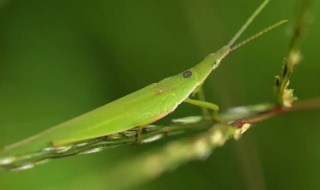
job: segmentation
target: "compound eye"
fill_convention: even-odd
[[[192,72],[190,71],[185,71],[183,74],[184,79],[185,78],[188,78],[192,76]]]

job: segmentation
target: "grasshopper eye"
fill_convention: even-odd
[[[183,74],[184,79],[185,78],[188,78],[192,76],[192,72],[190,71],[185,71]]]

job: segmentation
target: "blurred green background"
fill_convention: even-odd
[[[229,0],[175,0],[171,1],[129,0],[94,0],[88,1],[62,0],[9,0],[0,2],[0,147],[14,142],[97,107],[159,80],[182,71],[200,61],[207,54],[219,48],[228,41],[262,0],[233,1]],[[160,178],[133,189],[276,189],[320,189],[320,144],[319,111],[305,111],[274,118],[258,125],[250,131],[239,142],[229,142],[205,161],[192,162],[164,175]],[[205,84],[205,91],[208,100],[219,104],[223,109],[234,106],[272,101],[274,76],[281,72],[281,65],[287,50],[298,6],[300,1],[286,0],[277,1],[273,0],[244,35],[247,36],[281,19],[289,19],[289,24],[274,31],[240,49],[229,56]],[[102,175],[108,168],[156,146],[164,145],[166,139],[152,145],[134,147],[130,146],[106,151],[95,154],[56,160],[27,171],[0,174],[0,190],[41,189],[113,189],[109,180]],[[303,61],[294,74],[291,84],[300,100],[320,96],[319,82],[320,78],[320,48],[318,48],[320,37],[319,3],[315,2],[313,6],[307,38],[303,44]],[[199,109],[188,105],[183,105],[177,111],[161,122],[166,123],[170,118],[196,114],[200,113]],[[126,176],[122,177],[117,183],[126,183]],[[91,183],[95,180],[100,183]]]

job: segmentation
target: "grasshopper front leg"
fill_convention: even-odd
[[[222,118],[220,118],[218,113],[219,109],[219,107],[215,104],[209,102],[197,100],[192,100],[194,99],[187,98],[184,102],[197,106],[201,107],[204,111],[204,109],[208,111],[208,109],[212,110],[213,112],[212,116],[209,116],[209,113],[208,115],[204,115],[205,118],[210,118],[214,120],[215,121],[219,121],[220,123],[221,119]]]
[[[199,100],[195,100],[188,98],[184,101],[184,102],[197,106],[201,107],[202,108],[207,110],[208,109],[212,110],[213,112],[212,116],[211,118],[216,121],[221,121],[221,119],[218,114],[219,108],[217,105],[209,102]],[[203,116],[206,118],[209,118],[205,116],[207,115],[205,115]]]
[[[204,93],[202,87],[202,85],[200,85],[193,91],[192,95],[193,97],[196,93],[197,94],[198,100],[194,100],[194,99],[187,98],[184,102],[197,106],[201,107],[204,118],[211,118],[216,121],[221,121],[221,120],[218,114],[219,109],[218,105],[208,102],[205,99]],[[208,110],[212,110],[213,112],[212,116],[211,117]]]
[[[197,95],[198,100],[205,102],[206,100],[205,101],[205,96],[203,90],[202,85],[199,85],[194,91],[192,94],[193,97],[196,93]],[[202,112],[204,117],[208,118],[210,117],[208,109],[209,109],[211,108],[201,107]]]
[[[141,140],[142,136],[141,138],[142,135],[143,127],[139,126],[137,128],[137,143],[139,146],[142,142],[142,138]]]

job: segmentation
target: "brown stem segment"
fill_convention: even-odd
[[[320,107],[320,98],[315,98],[313,99],[308,100],[300,102],[299,102],[295,104],[291,107],[283,107],[276,105],[271,109],[270,110],[254,116],[237,120],[232,123],[233,126],[240,128],[245,124],[253,124],[258,123],[276,116],[278,116],[285,113],[296,111],[308,110],[315,109],[319,109]]]

